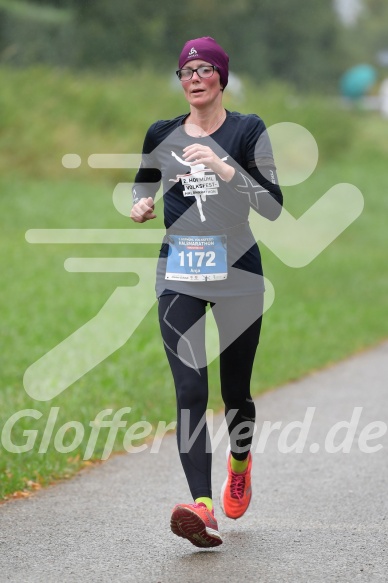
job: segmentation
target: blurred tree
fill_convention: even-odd
[[[184,4],[181,0],[167,0],[161,5],[157,5],[151,0],[45,0],[12,0],[13,5],[35,6],[43,11],[44,7],[72,14],[72,32],[68,55],[68,63],[79,67],[108,68],[126,63],[136,66],[144,65],[167,70],[175,68],[181,48],[186,40],[200,36],[212,36],[225,47],[231,58],[230,64],[231,70],[238,74],[250,74],[258,83],[274,78],[286,81],[298,87],[321,89],[334,86],[345,66],[340,38],[341,28],[332,6],[319,0],[308,2],[302,0],[250,0],[198,0]],[[12,41],[12,29],[8,27],[7,36]],[[28,54],[28,45],[22,48]],[[9,0],[0,0],[0,5]]]
[[[326,3],[282,0],[261,0],[251,3],[246,21],[258,48],[256,52],[245,51],[244,59],[249,72],[254,75],[257,70],[265,69],[271,76],[294,84],[299,87],[313,87],[323,90],[327,84],[331,85],[338,76],[341,58],[340,27],[334,12]],[[244,38],[244,30],[240,30],[240,39],[235,40],[240,43]]]
[[[194,3],[168,1],[156,10],[152,0],[112,0],[108,3],[101,0],[89,1],[77,3],[76,8],[80,39],[79,64],[86,63],[90,65],[104,65],[126,61],[136,64],[150,62],[157,66],[175,63],[184,42],[188,39],[206,35],[215,37],[231,55],[231,67],[233,71],[251,74],[257,82],[273,77],[301,86],[322,88],[336,81],[343,68],[341,61],[340,26],[334,11],[325,3],[300,0],[258,0],[224,0],[222,4],[217,0],[198,0]]]
[[[73,16],[70,9],[41,3],[15,0],[0,0],[0,61],[11,65],[26,66],[36,62],[54,65],[67,65],[71,62],[74,44],[73,33]]]
[[[380,50],[388,50],[388,4],[386,0],[364,0],[364,9],[357,24],[354,28],[354,36],[362,39],[362,43],[367,51],[370,51],[371,57],[375,57],[376,52]]]
[[[45,6],[52,6],[60,8],[70,8],[76,5],[77,1],[78,0],[23,0],[23,2],[36,5]]]
[[[361,63],[367,63],[375,66],[378,62],[378,53],[383,52],[387,53],[388,49],[388,4],[386,0],[363,0],[363,9],[355,23],[351,26],[346,27],[343,32],[344,41],[347,49],[347,63],[348,67],[354,66]]]
[[[155,8],[155,4],[150,0],[112,0],[108,2],[101,0],[86,0],[76,5],[76,22],[78,37],[78,53],[77,64],[91,67],[96,66],[105,67],[123,63],[140,64],[149,62],[153,60],[157,62],[166,55],[166,49],[163,45],[163,33],[166,19]]]

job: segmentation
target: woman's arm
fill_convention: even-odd
[[[153,130],[155,124],[148,129],[143,145],[142,160],[139,170],[136,175],[134,184],[132,189],[133,201],[133,205],[130,216],[134,222],[142,223],[148,220],[156,218],[154,212],[154,198],[160,186],[161,178],[161,171],[156,167],[156,163],[152,154],[155,147],[153,136]]]
[[[244,132],[244,161],[243,168],[237,168],[229,184],[239,193],[248,197],[250,205],[259,214],[272,221],[280,215],[283,203],[283,196],[278,181],[272,148],[267,130],[263,120],[258,116],[253,114],[244,118],[247,123]]]
[[[262,216],[272,221],[278,218],[281,212],[283,203],[283,196],[280,188],[277,182],[276,171],[273,160],[268,159],[265,164],[261,164],[260,171],[254,162],[253,162],[247,173],[236,170],[232,178],[229,183],[237,192],[243,195],[248,196],[251,207]]]

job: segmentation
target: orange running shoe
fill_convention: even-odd
[[[214,515],[214,510],[210,512],[204,503],[178,504],[173,508],[171,519],[171,531],[178,536],[188,539],[194,546],[206,548],[218,546],[222,544],[222,540],[218,529],[218,525]]]
[[[240,518],[246,511],[250,503],[252,494],[251,483],[251,477],[252,457],[249,451],[248,458],[248,466],[244,473],[235,473],[231,468],[230,460],[231,456],[230,452],[227,459],[227,467],[228,475],[222,487],[220,500],[222,509],[225,515],[230,518],[235,519]]]

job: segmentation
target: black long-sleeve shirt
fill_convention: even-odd
[[[262,276],[260,252],[249,228],[248,217],[251,208],[270,220],[275,220],[281,212],[283,197],[278,184],[271,146],[263,120],[255,114],[246,115],[228,111],[224,122],[212,135],[201,138],[189,136],[185,131],[183,123],[187,115],[183,115],[171,120],[155,122],[149,129],[144,140],[142,163],[136,176],[133,191],[134,203],[144,197],[154,197],[162,183],[164,204],[164,222],[168,233],[180,233],[188,235],[226,234],[228,241],[228,263],[230,267],[228,277],[225,281],[197,282],[165,282],[166,258],[168,254],[168,238],[164,240],[159,261],[157,280],[157,295],[178,291],[195,295],[209,292],[214,296],[254,293],[259,287],[263,288],[262,279],[252,284],[252,278],[246,278],[239,270]],[[209,168],[183,160],[183,148],[194,143],[203,143],[208,146],[222,159],[236,169],[235,174],[230,182],[225,182]]]

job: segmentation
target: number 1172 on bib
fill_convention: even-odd
[[[214,236],[190,236],[168,235],[169,251],[166,270],[166,279],[181,281],[213,281],[227,278],[227,256],[226,235]]]

